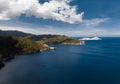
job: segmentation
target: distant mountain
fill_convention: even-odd
[[[18,36],[25,37],[29,35],[33,35],[31,34],[30,34],[18,31],[6,31],[0,30],[0,36]]]
[[[36,41],[40,41],[40,42],[48,44],[49,43],[56,43],[69,44],[73,44],[82,45],[83,43],[83,41],[79,41],[78,39],[67,37],[69,36],[61,35],[36,35],[28,33],[26,33],[18,31],[4,31],[0,30],[0,36],[4,36],[4,37],[8,36],[12,36],[23,37],[23,38],[32,40]]]
[[[5,36],[3,37],[10,36],[15,36],[27,38],[33,40],[40,40],[44,38],[49,38],[58,36],[60,35],[38,35],[27,33],[26,33],[19,31],[6,31],[0,30],[0,36]]]

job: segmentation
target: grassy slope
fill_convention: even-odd
[[[79,43],[80,41],[76,39],[67,37],[68,36],[57,36],[49,38],[44,38],[39,41],[43,43],[49,43],[47,44],[52,43],[59,43],[57,44],[62,43],[60,44],[69,43]]]
[[[23,54],[21,53],[26,54],[28,54],[38,52],[38,51],[47,49],[49,47],[44,46],[44,44],[40,42],[38,42],[24,38],[20,37],[0,37],[0,58],[5,58],[13,56],[16,54]]]

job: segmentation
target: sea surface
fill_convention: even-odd
[[[120,84],[120,38],[102,38],[102,40],[94,41],[86,41],[85,45],[81,46],[69,45],[60,45],[62,44],[56,45],[50,45],[58,48],[55,50],[51,50],[43,52],[30,55],[17,56],[16,58],[6,63],[6,66],[2,69],[0,71],[0,84]]]

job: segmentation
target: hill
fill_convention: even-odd
[[[14,36],[27,38],[33,40],[37,40],[35,41],[40,40],[44,38],[49,38],[58,36],[60,35],[38,35],[27,33],[26,33],[19,31],[10,31],[12,30],[6,31],[0,30],[0,36],[8,37],[9,36]]]
[[[47,50],[51,48],[47,45],[45,44],[54,44],[52,43],[56,44],[54,43],[60,44],[81,45],[83,44],[83,41],[80,41],[76,39],[72,38],[62,35],[36,35],[22,32],[18,31],[4,31],[0,30],[0,68],[4,66],[4,65],[2,61],[5,60],[9,59],[14,58],[15,55],[20,54],[29,54],[37,52]]]
[[[0,36],[18,36],[25,37],[29,35],[33,35],[31,34],[18,31],[10,31],[12,30],[6,31],[0,30]]]
[[[4,66],[3,62],[1,61],[6,60],[8,60],[14,58],[15,55],[24,54],[29,54],[38,52],[42,51],[50,49],[49,48],[49,46],[47,46],[44,44],[40,42],[38,42],[28,39],[22,37],[18,37],[14,36],[4,37],[0,36],[0,68]]]
[[[84,41],[79,41],[78,39],[67,37],[69,36],[61,35],[49,35],[51,34],[47,35],[36,35],[28,33],[26,33],[18,31],[4,31],[0,30],[0,36],[4,36],[4,37],[8,36],[12,36],[21,37],[32,40],[37,41],[48,44],[52,43],[56,43],[69,44],[77,44],[81,45],[83,42]]]

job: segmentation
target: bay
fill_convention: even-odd
[[[35,54],[18,56],[14,59],[7,63],[5,67],[4,68],[0,70],[0,84],[120,84],[120,38],[114,37],[116,38],[111,38],[102,38],[102,40],[94,41],[86,41],[86,44],[82,46],[70,45],[66,45],[58,44],[50,45],[56,47],[56,50],[52,50],[38,53]]]

